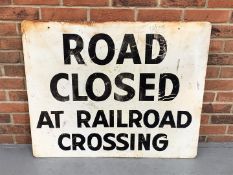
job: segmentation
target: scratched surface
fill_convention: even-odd
[[[211,27],[209,23],[201,22],[182,23],[170,22],[150,22],[142,23],[118,22],[96,23],[68,23],[46,22],[35,22],[25,21],[22,24],[23,38],[23,43],[27,88],[29,103],[30,121],[32,138],[33,154],[38,157],[150,157],[173,158],[192,158],[196,156],[197,150],[204,85],[206,71]],[[162,116],[166,110],[172,111],[176,119],[176,111],[189,111],[192,115],[192,121],[189,127],[183,129],[167,127],[160,128],[156,127],[152,129],[144,127],[139,128],[135,127],[130,128],[106,127],[101,126],[93,128],[77,128],[76,113],[77,110],[86,110],[90,112],[92,116],[90,121],[94,120],[95,112],[100,109],[104,110],[108,116],[108,110],[122,110],[123,121],[127,122],[128,118],[128,111],[132,109],[140,110],[142,113],[149,109],[157,110]],[[86,151],[76,150],[65,151],[60,149],[58,145],[58,137],[63,133],[80,133],[86,137],[92,133],[97,133],[101,135],[108,133],[126,133],[130,134],[147,133],[154,135],[157,133],[165,133],[169,142],[168,147],[163,151],[157,151],[152,148],[149,150],[130,150],[120,151],[118,150],[106,151],[102,149],[95,151],[90,150],[86,145]],[[79,74],[80,94],[87,94],[84,86],[89,75],[96,72],[101,72],[107,74],[113,84],[111,96],[106,100],[98,102],[90,100],[86,101],[72,101],[72,81],[61,80],[57,86],[60,94],[65,95],[70,95],[70,100],[66,101],[58,101],[52,95],[50,89],[50,82],[53,76],[61,72],[69,74]],[[112,37],[115,45],[115,54],[111,62],[103,66],[97,65],[93,63],[88,53],[89,42],[92,36],[99,33],[105,33]],[[164,59],[158,64],[145,64],[145,37],[147,33],[160,34],[165,38],[167,51]],[[85,64],[79,64],[73,57],[70,65],[64,65],[63,41],[62,34],[79,34],[83,38],[84,47],[81,53]],[[161,73],[171,73],[176,75],[179,79],[180,85],[178,94],[172,101],[167,101],[159,100],[159,78]],[[126,59],[123,64],[115,64],[122,44],[123,36],[128,33],[133,34],[142,64],[133,64],[131,59]],[[121,102],[114,100],[114,91],[124,95],[125,92],[114,86],[114,79],[118,74],[124,72],[130,72],[134,74],[134,81],[127,81],[128,84],[135,88],[135,98],[129,101]],[[155,73],[155,79],[147,81],[154,84],[156,89],[148,91],[148,94],[154,96],[154,101],[145,102],[138,100],[139,96],[139,73]],[[51,128],[44,126],[40,129],[37,128],[38,121],[41,111],[57,111],[65,111],[61,118],[60,128]],[[105,58],[107,54],[106,43],[100,41],[96,48],[98,58]],[[104,87],[102,81],[95,81],[94,92],[98,95],[102,95]],[[154,42],[152,57],[157,57],[159,54],[159,44]],[[70,139],[64,139],[63,144],[67,146],[72,145]],[[167,83],[167,92],[171,91],[172,87],[171,83]],[[71,47],[75,47],[75,43],[70,42]],[[54,123],[54,118],[51,117]]]

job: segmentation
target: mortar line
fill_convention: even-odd
[[[138,10],[139,9],[135,8],[134,13],[134,21],[137,21],[138,19]]]
[[[90,8],[88,8],[87,11],[87,21],[89,22],[91,19],[90,12]]]
[[[184,21],[185,14],[185,10],[183,8],[181,15],[181,19],[179,20]]]
[[[174,7],[168,8],[160,7],[160,0],[158,0],[158,5],[156,6],[149,6],[145,7],[141,6],[133,6],[129,7],[115,6],[111,8],[122,9],[131,9],[136,7],[146,9],[160,9],[177,10],[184,10],[182,9],[189,10],[205,10],[209,11],[218,10],[228,11],[232,11],[232,8],[206,8],[206,10],[204,6],[204,8],[188,7]],[[53,8],[61,8],[60,3],[57,5],[26,5],[28,4],[20,5],[12,4],[10,7],[21,7],[25,8],[29,7],[36,8],[44,7]],[[87,8],[91,6],[81,6],[76,5],[71,6],[67,6],[63,4],[63,7],[68,8]],[[102,8],[109,9],[110,6],[92,6],[94,8]],[[9,6],[10,5],[0,5],[0,7],[9,7]],[[160,8],[157,8],[158,7]]]
[[[209,0],[206,0],[205,5],[205,6],[203,7],[208,8],[208,4]]]
[[[42,19],[41,8],[38,9],[39,13],[39,20],[41,20]]]
[[[63,0],[60,0],[60,1],[59,5],[62,6],[63,6]]]
[[[157,0],[157,7],[160,7],[161,1],[162,0]],[[156,0],[155,1],[156,3]]]
[[[112,4],[112,0],[109,0],[109,5],[110,7],[114,4]]]

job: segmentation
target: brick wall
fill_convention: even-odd
[[[233,8],[233,0],[0,0],[0,143],[30,143],[30,134],[27,95],[25,84],[24,63],[23,58],[20,27],[21,21],[25,19],[34,20],[76,21],[115,21],[119,20],[124,21],[209,21],[213,24],[207,74],[202,117],[200,135],[200,141],[212,141],[216,142],[233,141],[233,16],[232,12]]]

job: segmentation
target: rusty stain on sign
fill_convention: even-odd
[[[201,109],[203,97],[211,27],[210,23],[204,22],[190,22],[186,23],[178,22],[121,22],[87,23],[38,22],[24,21],[22,25],[23,37],[23,43],[31,128],[33,152],[34,156],[41,157],[149,157],[172,158],[191,158],[196,156],[199,132]]]

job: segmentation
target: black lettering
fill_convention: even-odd
[[[134,75],[130,73],[122,73],[118,75],[117,75],[115,79],[115,83],[117,87],[127,92],[127,94],[125,95],[120,95],[116,93],[114,93],[114,99],[118,101],[126,101],[130,100],[134,97],[135,93],[135,90],[130,86],[124,83],[123,84],[123,79],[127,78],[133,80],[134,80]]]
[[[93,62],[99,65],[105,65],[107,64],[112,60],[115,53],[115,47],[114,43],[112,39],[109,35],[102,33],[98,34],[97,34],[92,37],[90,41],[88,51],[89,51],[89,55]],[[107,44],[108,48],[108,52],[106,58],[102,59],[99,59],[96,54],[96,45],[99,40],[104,40]]]
[[[121,134],[118,134],[116,139],[118,139],[116,140],[124,146],[117,146],[116,149],[122,151],[127,150],[129,147],[129,143],[125,140],[121,138],[128,138],[128,134],[124,133],[119,133]]]
[[[187,111],[178,111],[177,122],[177,128],[184,128],[188,127],[191,123],[192,122],[192,118],[191,114]],[[181,123],[182,121],[181,120],[183,115],[184,117],[184,114],[187,118],[187,119],[185,123]]]
[[[102,139],[100,135],[96,133],[93,133],[89,135],[88,138],[88,146],[90,150],[95,151],[99,150],[101,148],[102,144]],[[95,146],[93,146],[92,141],[93,138],[96,138],[97,140],[97,145]]]
[[[63,142],[62,142],[64,138],[66,138],[70,139],[70,134],[65,133],[61,134],[58,138],[58,145],[62,150],[66,151],[71,150],[71,146],[64,146]]]
[[[115,138],[115,134],[111,133],[107,133],[109,134],[105,134],[103,138],[105,142],[109,144],[111,146],[103,146],[103,149],[109,151],[110,150],[114,150],[116,146],[116,143],[112,140],[109,138]]]
[[[160,75],[159,90],[159,99],[157,100],[162,101],[170,101],[174,99],[178,94],[179,90],[179,80],[176,75],[169,73],[165,73]],[[166,81],[167,79],[171,80],[172,84],[173,84],[173,88],[171,94],[166,96],[165,97]]]
[[[55,115],[55,124],[56,128],[60,128],[60,114],[64,114],[64,111],[50,111],[52,112],[50,113]]]
[[[108,124],[106,117],[103,110],[98,110],[92,126],[93,127],[97,127],[97,125],[101,125],[100,124],[104,126],[105,127],[109,127]]]
[[[149,150],[150,148],[150,134],[146,134],[146,139],[145,136],[143,134],[139,134],[138,137],[138,142],[139,140],[138,145],[138,150],[142,150],[142,148],[143,146],[145,150]]]
[[[144,116],[143,120],[146,127],[150,128],[154,128],[158,125],[159,121],[159,113],[155,110],[148,110],[144,115]],[[149,116],[152,116],[150,115],[151,113],[153,117],[153,121],[154,121],[151,125],[149,122]]]
[[[139,87],[140,85],[139,89],[140,87],[139,96],[139,101],[154,101],[154,96],[147,96],[146,94],[146,90],[150,90],[149,89],[153,90],[155,87],[155,85],[153,84],[149,84],[145,81],[150,78],[150,79],[155,78],[155,74],[151,73],[143,73],[141,74],[140,75],[140,83]]]
[[[74,55],[75,58],[79,65],[80,64],[85,64],[83,59],[80,53],[82,51],[83,47],[83,40],[79,35],[75,34],[63,34],[63,40],[64,56],[64,64],[71,64],[71,55]],[[74,40],[76,43],[76,47],[73,49],[70,48],[70,40]]]
[[[85,150],[84,146],[83,146],[85,142],[85,137],[83,135],[79,134],[72,134],[72,146],[73,150],[77,150],[77,148],[78,146],[80,150]],[[79,141],[76,139],[79,138]]]
[[[64,73],[60,73],[56,75],[55,75],[52,79],[50,83],[50,90],[53,96],[56,100],[64,102],[69,100],[69,96],[67,95],[68,96],[63,96],[59,94],[57,87],[58,82],[60,79],[64,79],[68,80],[68,74]]]
[[[123,64],[125,58],[131,58],[133,59],[133,63],[136,64],[141,64],[141,62],[137,47],[135,39],[133,34],[125,34],[124,37],[122,44],[116,64]],[[131,52],[126,52],[129,44]]]
[[[87,101],[87,96],[80,96],[79,93],[79,89],[78,78],[78,74],[72,74],[72,83],[73,97],[73,101]]]
[[[130,150],[134,150],[135,148],[135,134],[130,134]]]
[[[142,119],[142,113],[138,110],[129,110],[129,127],[133,127],[133,124],[135,124],[137,128],[142,127],[140,122]],[[135,114],[136,116],[134,119]]]
[[[89,128],[90,127],[89,122],[89,121],[91,118],[91,116],[89,112],[84,110],[81,110],[77,111],[77,127],[81,128],[83,123],[85,127]],[[83,115],[82,114],[86,115],[85,116],[85,118],[82,118]]]
[[[157,134],[153,139],[152,144],[155,150],[159,151],[163,151],[167,148],[168,144],[167,135],[165,134]],[[159,143],[163,145],[160,147],[158,145],[158,139],[159,141]],[[161,137],[162,139],[162,137],[166,139],[163,140],[159,140]]]
[[[162,127],[163,129],[164,125],[169,125],[172,127],[170,128],[175,128],[176,127],[175,124],[174,118],[172,112],[170,111],[166,111],[163,117],[159,126],[161,129]]]
[[[94,101],[103,101],[105,100],[110,96],[112,88],[110,78],[109,80],[108,76],[102,73],[93,73],[95,74],[91,74],[88,78],[86,84],[86,91],[90,99]],[[96,79],[99,78],[103,80],[105,86],[104,91],[104,93],[100,96],[96,96],[93,91],[93,84],[95,79]]]
[[[37,128],[42,128],[42,125],[48,125],[49,128],[54,128],[54,126],[50,117],[47,111],[41,111],[41,112],[37,126]]]
[[[158,64],[162,62],[166,55],[167,50],[167,46],[165,38],[163,36],[159,34],[146,34],[146,48],[145,55],[146,53],[145,58],[145,64]],[[157,40],[159,44],[160,47],[159,54],[155,59],[152,59],[152,52],[153,40]]]
[[[122,111],[121,110],[117,110],[117,127],[128,127],[126,123],[123,123],[122,118]]]

